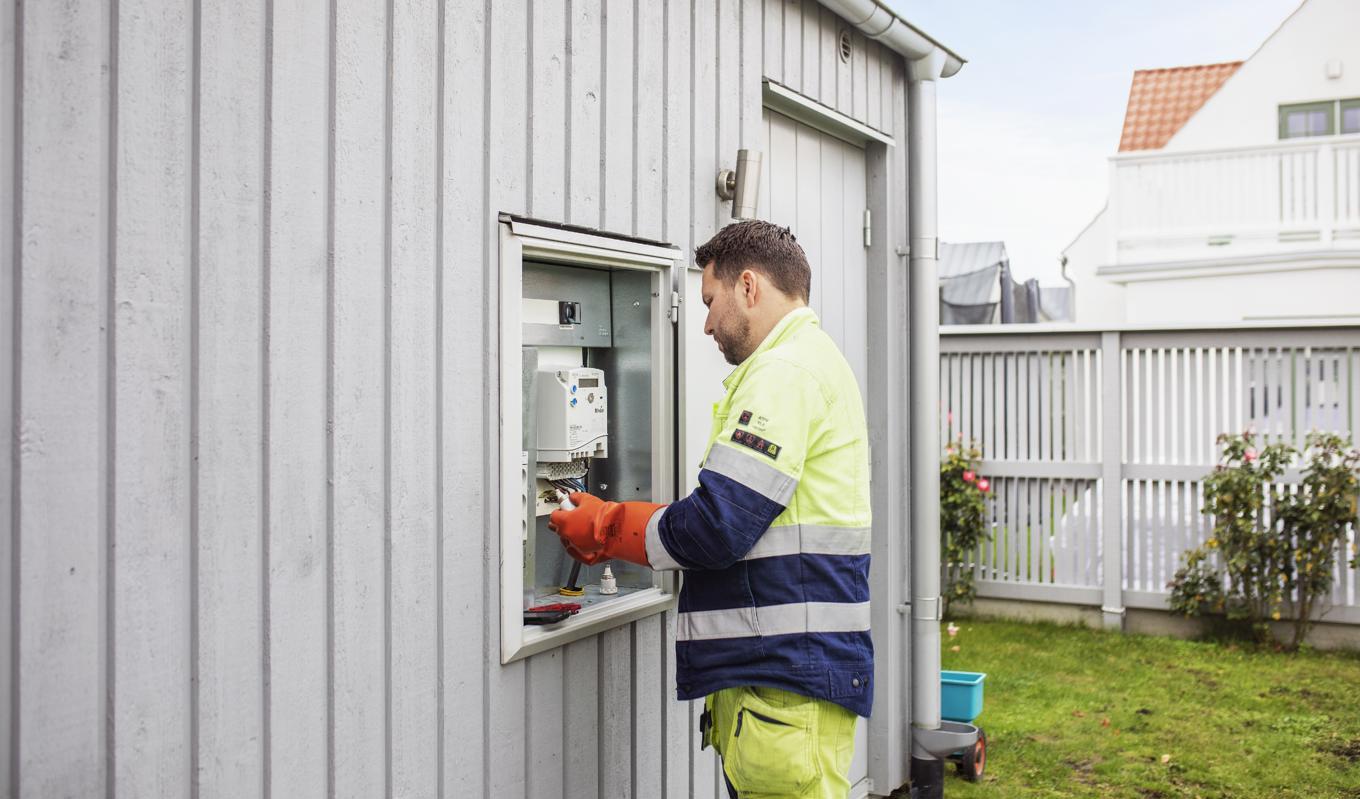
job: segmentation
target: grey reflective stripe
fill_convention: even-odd
[[[675,570],[683,568],[670,554],[663,544],[659,534],[659,523],[667,507],[662,507],[653,513],[646,526],[645,541],[646,553],[650,567],[654,570]]]
[[[785,474],[769,463],[762,463],[755,454],[747,455],[725,444],[715,441],[704,464],[704,468],[733,480],[783,506],[788,505],[798,484],[797,480]]]
[[[754,547],[742,560],[752,560],[771,557],[801,554],[849,555],[866,555],[870,553],[872,534],[869,527],[838,527],[814,525],[791,525],[770,527],[757,541]]]
[[[677,622],[677,640],[681,641],[813,633],[857,632],[870,630],[870,603],[836,603],[810,602],[757,607],[745,607],[721,610],[680,613]]]

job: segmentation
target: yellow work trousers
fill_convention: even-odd
[[[740,799],[846,799],[850,788],[849,772],[854,750],[855,729],[858,718],[854,713],[834,703],[773,688],[744,686],[722,689],[706,697],[705,704],[712,721],[706,742],[712,743],[721,758],[726,779]]]

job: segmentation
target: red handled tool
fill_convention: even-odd
[[[566,602],[564,603],[553,603],[535,606],[528,608],[526,612],[546,612],[565,611],[573,615],[579,612],[582,606],[578,603]]]
[[[523,620],[526,625],[546,625],[558,623],[579,612],[581,605],[577,603],[550,603],[529,608],[524,611]]]

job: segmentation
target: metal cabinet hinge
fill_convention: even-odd
[[[668,315],[670,320],[673,325],[678,325],[681,298],[679,292],[673,290],[671,293],[671,300]]]
[[[871,210],[866,208],[864,211],[863,222],[863,243],[866,248],[871,246],[872,242],[872,225]]]

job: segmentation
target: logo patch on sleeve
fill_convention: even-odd
[[[734,429],[731,440],[735,443],[754,450],[769,457],[773,460],[777,458],[780,451],[779,446],[749,432]]]
[[[752,417],[752,412],[748,410],[744,410],[740,415],[739,420],[739,424],[746,425],[750,424]]]

